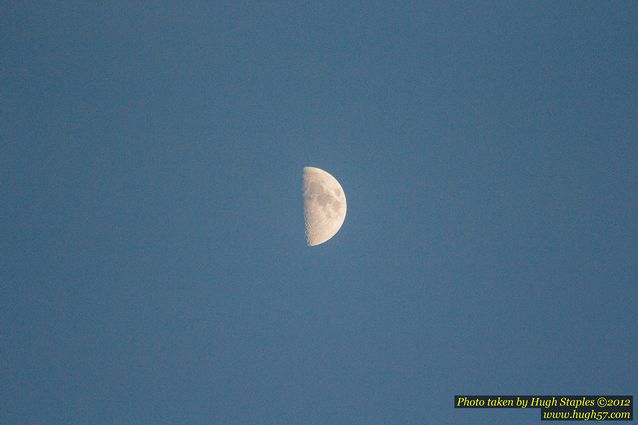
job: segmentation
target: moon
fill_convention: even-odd
[[[346,198],[342,187],[334,177],[324,170],[313,167],[303,167],[303,182],[304,214],[306,241],[308,246],[316,246],[329,240],[339,231],[345,219],[346,213]]]

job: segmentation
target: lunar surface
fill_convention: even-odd
[[[338,181],[331,175],[325,171],[314,167],[303,167],[303,187],[305,228],[306,240],[309,247],[321,244],[332,238],[340,229],[345,219],[346,213],[346,200],[344,191]]]

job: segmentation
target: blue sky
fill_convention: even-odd
[[[638,2],[103,2],[4,2],[0,3],[0,194],[2,198],[0,221],[0,423],[436,424],[535,423],[540,411],[453,409],[454,394],[635,394],[638,389],[638,289]],[[303,166],[324,168],[341,182],[348,200],[348,215],[339,233],[325,244],[309,249],[304,240],[301,176]]]

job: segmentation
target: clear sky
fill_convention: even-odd
[[[0,2],[0,422],[10,424],[452,424],[538,423],[540,411],[453,409],[454,394],[638,394],[638,1],[406,2],[52,2],[6,1]],[[313,249],[305,245],[301,187],[303,166],[321,167],[339,179],[348,199],[348,215],[335,238]]]

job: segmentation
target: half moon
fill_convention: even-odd
[[[306,240],[309,247],[321,244],[332,238],[340,229],[345,219],[346,213],[346,198],[342,187],[334,177],[325,171],[314,167],[303,167],[303,187],[305,228]]]

